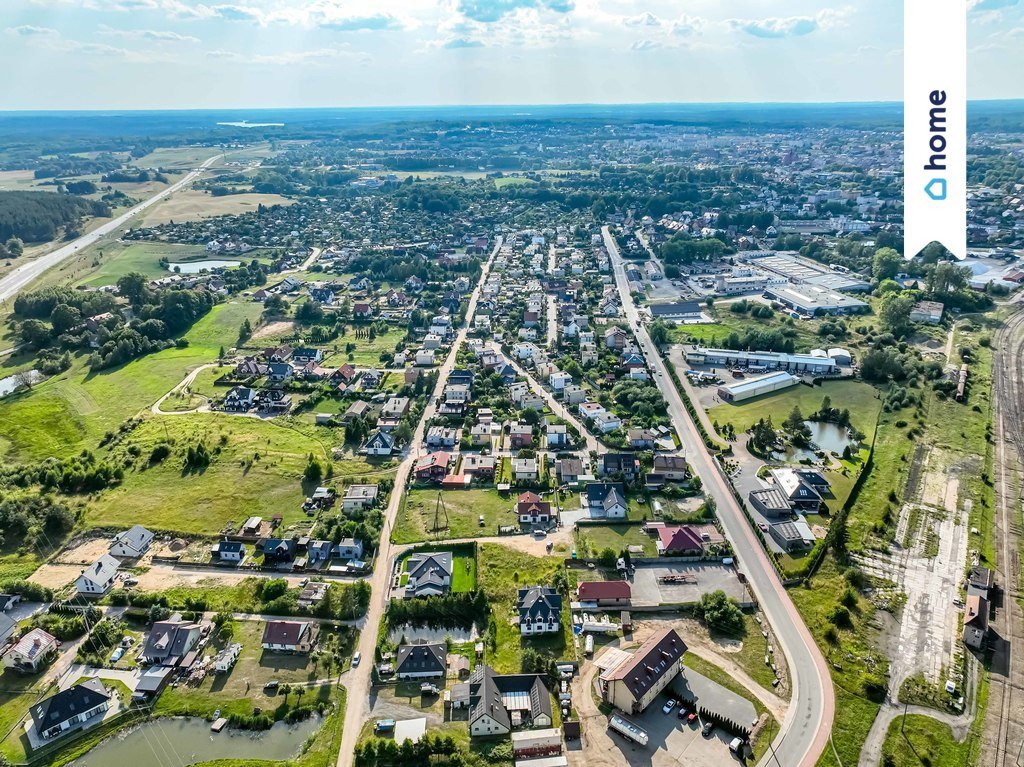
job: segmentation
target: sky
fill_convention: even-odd
[[[895,0],[451,0],[0,0],[0,71],[6,73],[0,91],[0,109],[145,109],[380,106],[408,105],[699,102],[811,102],[901,100],[903,5]],[[1024,98],[1024,0],[968,0],[969,98]]]

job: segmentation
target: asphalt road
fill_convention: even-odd
[[[455,365],[458,352],[465,340],[475,314],[478,300],[496,254],[504,241],[499,237],[492,253],[470,298],[463,327],[459,331],[440,370],[434,392],[430,398],[411,441],[408,452],[397,470],[392,493],[385,514],[376,566],[370,580],[371,592],[369,608],[355,649],[361,654],[361,662],[359,666],[346,672],[341,679],[347,690],[347,699],[340,750],[337,761],[338,767],[351,767],[354,760],[354,752],[363,722],[369,715],[369,689],[379,626],[386,609],[394,557],[404,549],[394,546],[390,538],[408,479],[415,462],[427,451],[423,448],[425,426],[433,416],[447,380]]]
[[[45,272],[78,252],[83,250],[123,225],[137,215],[177,191],[190,185],[211,165],[224,155],[218,155],[208,159],[199,167],[177,182],[132,208],[125,213],[77,239],[18,267],[0,280],[0,303],[14,296]]]
[[[792,678],[792,702],[772,747],[759,764],[783,767],[813,767],[828,744],[835,708],[834,693],[825,660],[776,574],[731,492],[723,472],[706,450],[702,440],[667,372],[666,367],[642,323],[630,293],[621,256],[607,227],[603,227],[603,237],[612,261],[616,284],[621,297],[626,318],[654,374],[655,381],[667,401],[669,413],[691,468],[700,476],[705,490],[716,502],[718,516],[735,552],[739,568],[746,576],[748,584],[768,620],[785,655]]]

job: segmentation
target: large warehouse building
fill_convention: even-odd
[[[719,387],[718,394],[724,402],[734,403],[784,389],[800,383],[799,378],[785,371],[777,371],[772,373],[725,385]]]
[[[752,372],[763,372],[780,370],[796,374],[821,375],[837,375],[840,371],[839,366],[834,359],[806,354],[790,354],[775,352],[753,351],[743,351],[697,347],[687,347],[684,351],[685,360],[691,365],[746,369]]]

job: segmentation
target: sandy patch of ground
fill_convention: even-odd
[[[251,338],[258,339],[270,336],[289,333],[295,329],[295,323],[291,321],[279,321],[266,324],[256,329]]]
[[[153,206],[152,211],[145,216],[145,226],[152,226],[174,222],[194,221],[224,215],[235,215],[257,210],[260,204],[269,207],[275,205],[291,205],[295,201],[273,194],[246,193],[216,197],[203,191],[192,189],[184,191],[179,191],[160,204]]]
[[[104,554],[108,553],[112,543],[110,539],[105,537],[96,537],[78,541],[73,541],[71,545],[60,552],[53,562],[56,564],[77,565],[85,566],[91,564]]]
[[[71,583],[80,575],[83,568],[79,565],[66,565],[47,563],[39,568],[27,579],[31,582],[54,590],[58,590]]]

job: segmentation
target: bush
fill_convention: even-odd
[[[721,590],[702,594],[697,607],[697,612],[709,627],[721,632],[733,635],[739,635],[743,633],[744,627],[743,615],[738,602],[734,599],[729,597]]]

